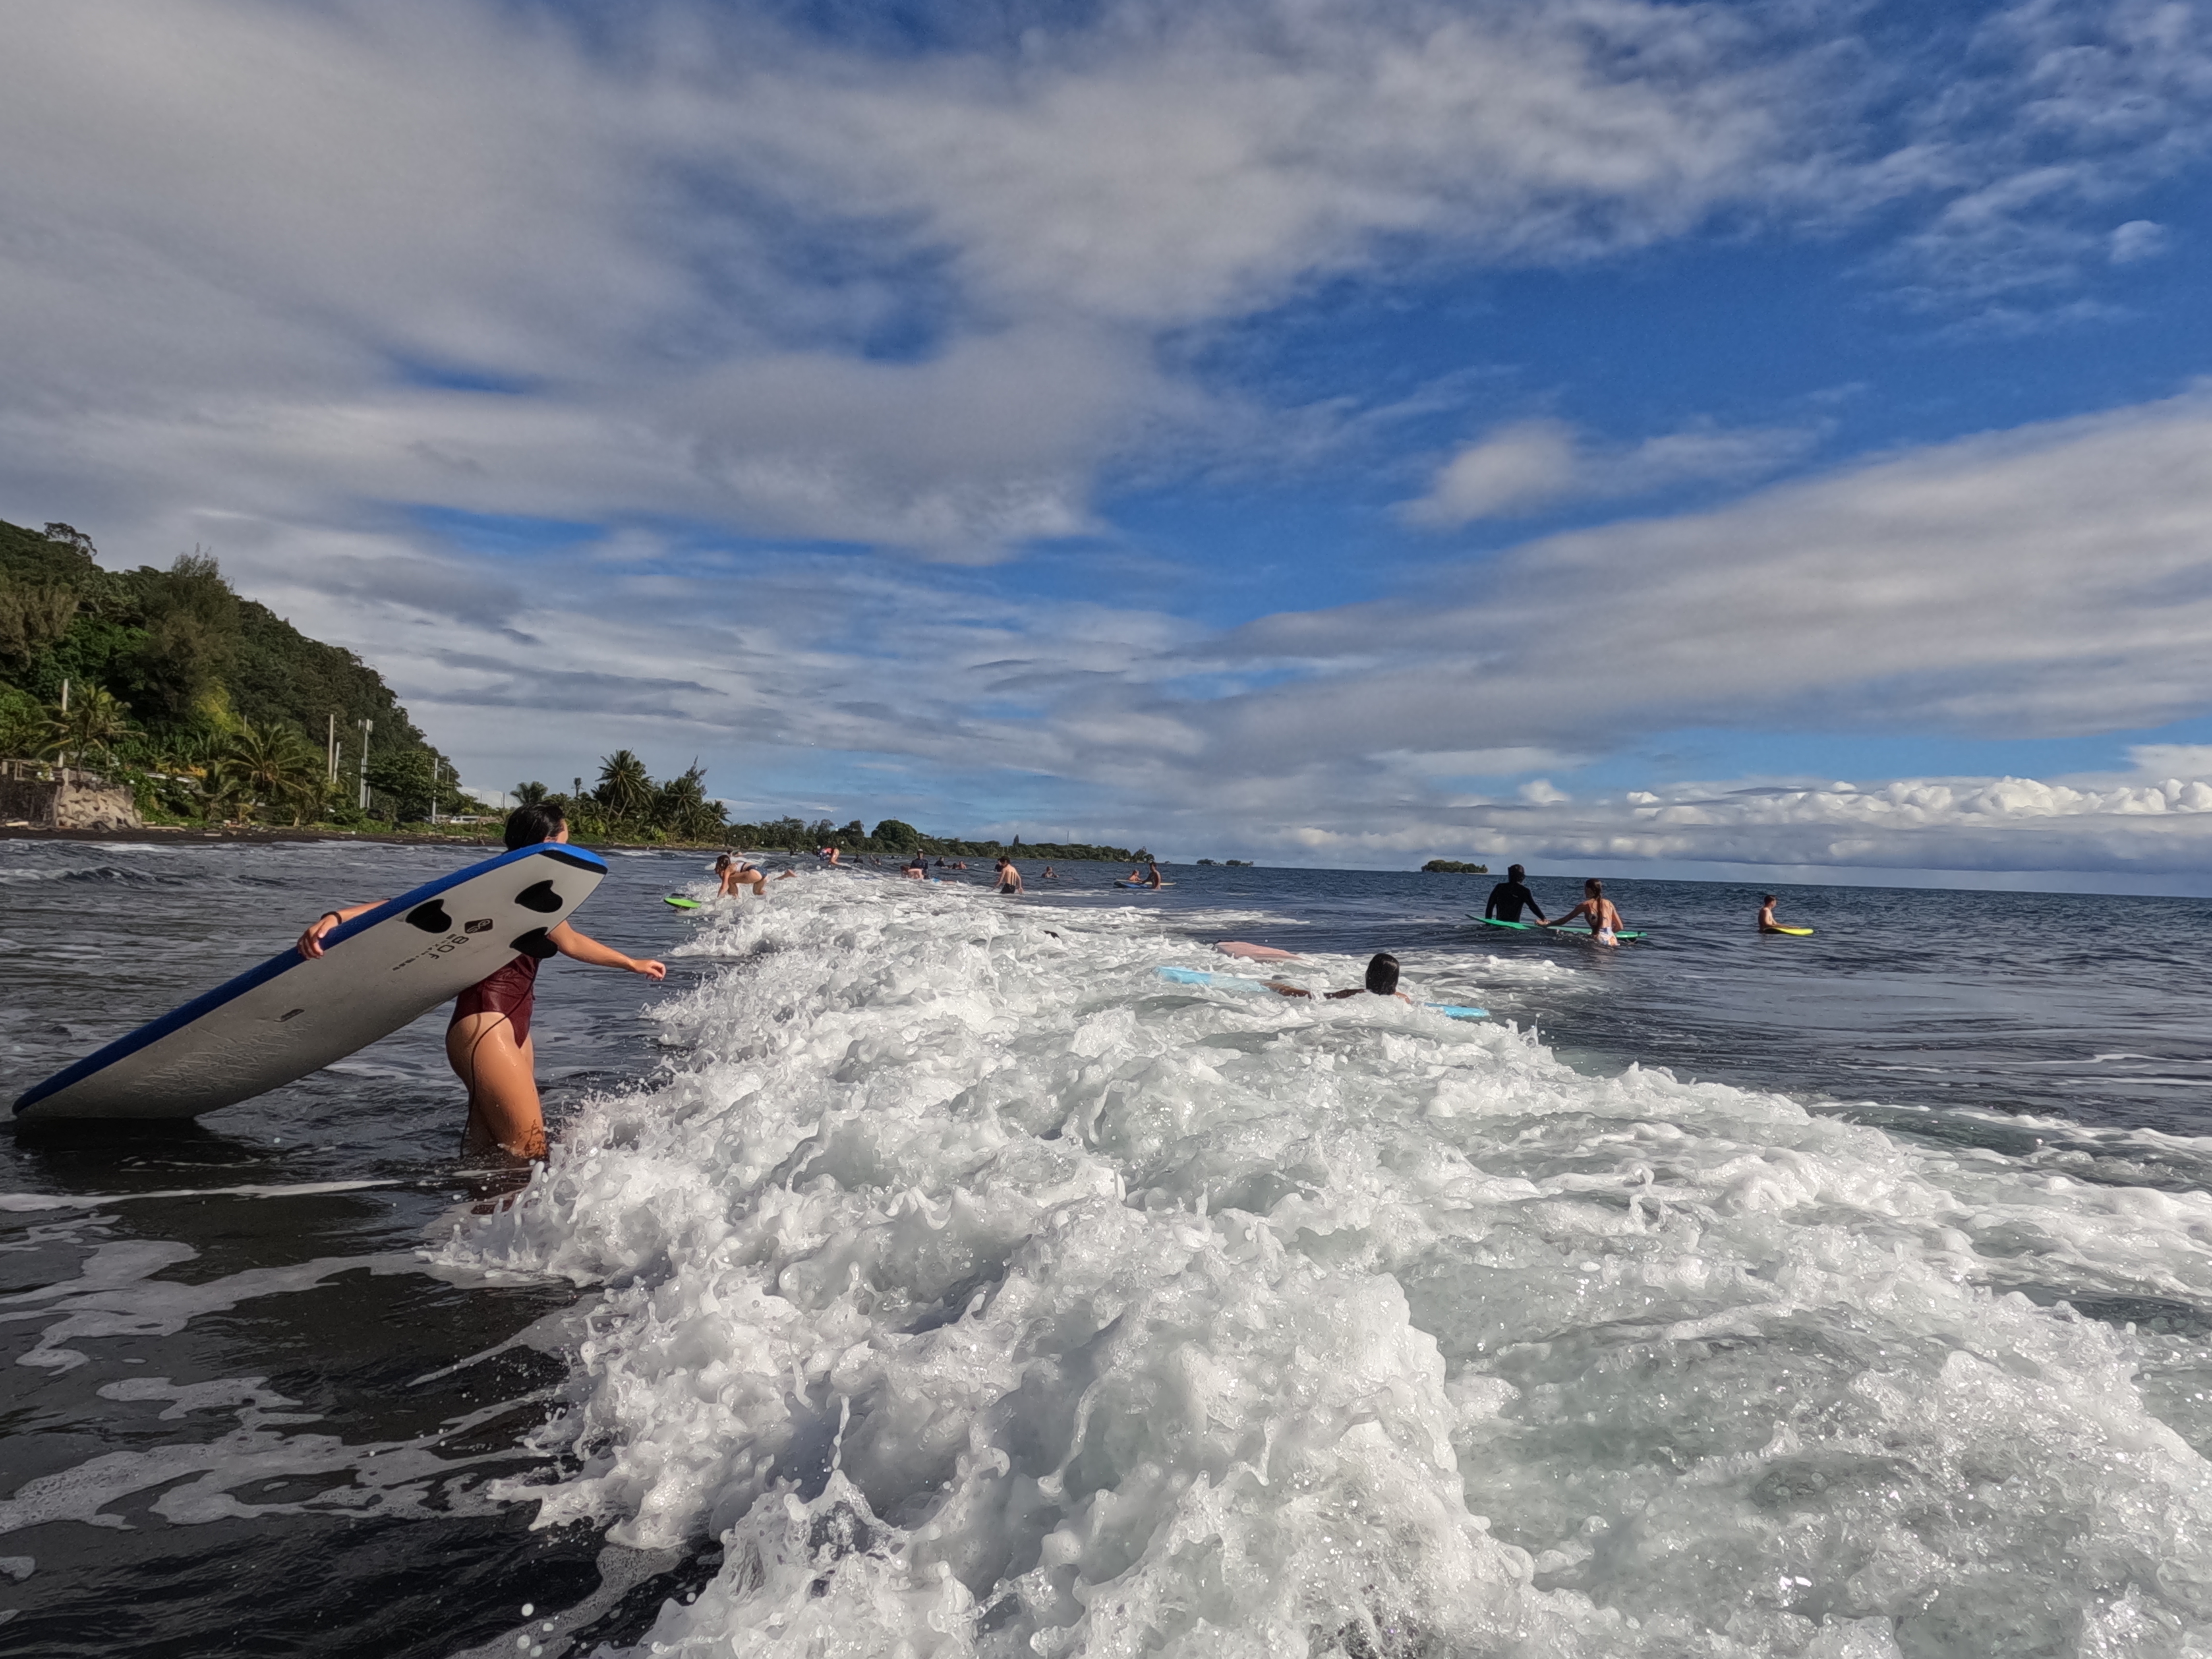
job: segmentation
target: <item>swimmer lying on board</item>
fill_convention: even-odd
[[[447,1036],[448,1062],[470,1093],[464,1151],[480,1152],[495,1146],[520,1158],[543,1158],[548,1150],[529,1032],[539,957],[524,953],[459,994]],[[589,964],[620,968],[660,981],[667,970],[659,960],[634,958],[589,938],[564,921],[545,932],[545,955],[560,954]],[[508,850],[568,840],[569,830],[558,807],[539,805],[518,807],[507,820],[504,840]],[[326,912],[303,932],[296,945],[301,956],[311,959],[324,955],[323,938],[333,928],[384,902],[377,901]]]
[[[1367,966],[1363,986],[1322,994],[1326,1000],[1341,1000],[1364,994],[1394,996],[1410,1004],[1413,1000],[1397,989],[1401,967],[1395,957],[1386,952],[1376,955]],[[1266,982],[1268,988],[1285,997],[1309,998],[1315,994],[1304,988],[1273,981]]]

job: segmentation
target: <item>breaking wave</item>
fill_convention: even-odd
[[[538,1437],[553,1474],[510,1489],[550,1523],[589,1517],[640,1550],[720,1540],[720,1571],[692,1602],[665,1606],[647,1645],[672,1654],[1277,1656],[2179,1653],[2212,1639],[2212,1196],[2086,1179],[2079,1148],[2014,1155],[1809,1111],[1784,1097],[1640,1070],[1589,1076],[1504,1024],[1467,1024],[1392,1000],[1296,1001],[1164,982],[1158,966],[1224,964],[1146,912],[1006,904],[974,893],[856,879],[800,881],[706,921],[691,950],[729,965],[661,1012],[667,1067],[640,1091],[587,1105],[516,1206],[460,1224],[439,1255],[468,1272],[561,1275],[599,1287],[564,1406]],[[1486,969],[1407,957],[1415,996],[1479,1002]],[[1322,957],[1288,966],[1310,985],[1357,983],[1358,962]],[[2212,1147],[2165,1137],[2164,1153],[2205,1165]]]

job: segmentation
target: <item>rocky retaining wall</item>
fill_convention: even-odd
[[[14,823],[40,829],[113,830],[143,827],[130,789],[96,775],[72,769],[46,777],[0,771],[0,824]]]

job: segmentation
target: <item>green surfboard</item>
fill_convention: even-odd
[[[1473,916],[1469,912],[1471,918],[1488,926],[1522,933],[1566,938],[1589,941],[1594,939],[1595,934],[1584,929],[1554,927],[1544,924],[1504,921],[1500,919]],[[1638,941],[1646,936],[1644,933],[1637,931],[1621,931],[1615,935],[1620,942]]]

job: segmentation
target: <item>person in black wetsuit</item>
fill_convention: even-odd
[[[1525,868],[1516,863],[1509,867],[1507,880],[1494,886],[1486,906],[1485,917],[1510,921],[1520,921],[1524,908],[1533,910],[1539,923],[1547,921],[1545,914],[1525,884]]]

